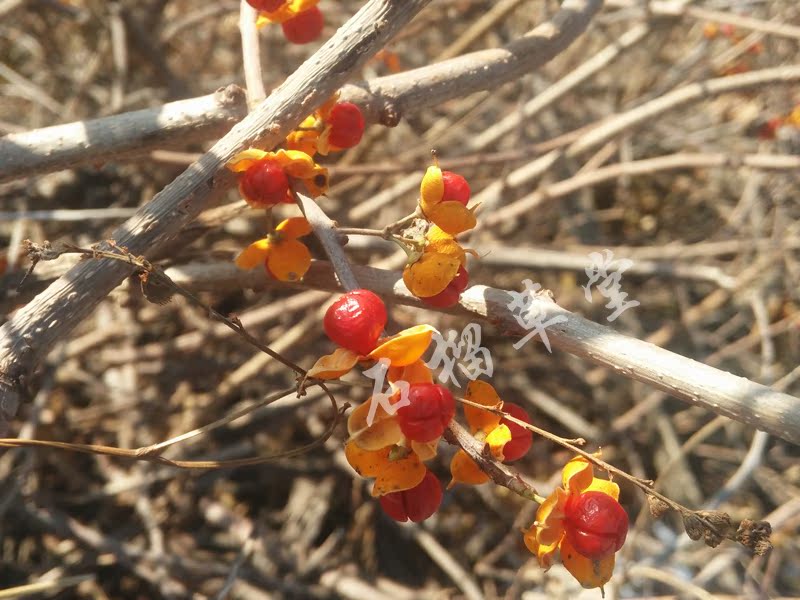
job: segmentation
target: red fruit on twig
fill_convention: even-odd
[[[417,383],[411,385],[408,392],[408,404],[397,410],[397,420],[403,434],[410,440],[420,442],[430,442],[441,436],[455,414],[455,400],[448,389],[440,385],[428,383]]]
[[[504,417],[500,422],[509,428],[512,439],[503,446],[504,461],[513,461],[518,459],[525,455],[532,445],[532,432],[515,423],[510,421]],[[513,403],[505,402],[502,409],[511,416],[527,423],[530,423],[530,419],[526,411],[521,407]]]
[[[324,331],[333,342],[342,347],[365,356],[374,349],[377,341],[387,322],[387,313],[383,301],[375,294],[368,290],[360,289],[345,293],[327,309],[323,322]]]
[[[316,6],[300,13],[295,17],[286,21],[281,24],[284,35],[288,41],[297,44],[304,44],[309,43],[317,39],[322,32],[324,23],[322,13]]]
[[[450,171],[442,171],[442,177],[444,185],[443,201],[457,201],[466,206],[470,198],[471,191],[466,179],[460,175]]]
[[[277,10],[285,4],[286,0],[246,0],[250,5],[257,10],[263,12],[273,12]]]
[[[437,477],[428,470],[422,481],[415,487],[404,491],[387,494],[380,497],[380,504],[385,513],[393,519],[402,522],[409,520],[416,522],[421,522],[434,514],[441,504],[442,496],[442,487]]]
[[[327,120],[331,128],[329,136],[329,143],[340,148],[349,148],[358,144],[362,137],[365,127],[365,122],[361,111],[358,106],[350,102],[339,102],[332,107]]]
[[[257,208],[266,208],[282,202],[291,202],[291,198],[287,194],[289,187],[289,181],[281,165],[272,160],[260,160],[247,169],[240,180],[240,191],[250,205]]]
[[[629,523],[627,513],[613,497],[598,491],[590,491],[569,498],[564,509],[566,537],[578,553],[591,560],[602,560],[619,550],[623,545],[627,535]]]
[[[457,304],[461,293],[466,289],[469,281],[469,275],[465,268],[461,266],[455,277],[442,292],[433,296],[420,298],[422,302],[430,306],[440,308],[446,308]]]

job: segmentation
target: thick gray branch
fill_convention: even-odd
[[[400,115],[438,105],[453,98],[459,98],[478,91],[494,89],[501,84],[531,72],[545,64],[564,50],[587,28],[592,18],[602,8],[603,0],[564,0],[560,10],[551,20],[540,25],[526,35],[502,48],[478,51],[422,68],[347,86],[342,91],[343,97],[360,105],[371,121],[385,120],[388,112]]]
[[[0,183],[35,174],[41,174],[82,164],[141,154],[154,147],[162,148],[207,140],[223,135],[248,113],[244,90],[232,84],[210,95],[169,103],[157,108],[140,110],[107,117],[77,122],[8,135],[0,139]]]
[[[608,327],[595,323],[562,308],[542,294],[534,299],[534,306],[546,322],[561,315],[566,321],[548,326],[546,332],[552,346],[596,364],[610,368],[620,375],[646,383],[684,401],[747,424],[796,444],[800,444],[800,399],[674,353],[643,341],[623,335]],[[262,270],[242,271],[229,262],[173,267],[166,272],[175,282],[193,289],[230,289],[234,286],[258,289],[273,285]],[[449,311],[466,318],[478,318],[493,324],[504,334],[514,338],[527,335],[528,331],[518,323],[508,305],[513,299],[508,291],[478,285],[470,288],[462,295],[459,306]],[[407,291],[400,273],[353,265],[352,269],[361,286],[398,303],[423,307],[422,303]],[[340,289],[330,264],[316,261],[304,279],[302,286],[335,292]],[[520,351],[533,351],[531,346],[523,346]]]
[[[305,117],[342,85],[350,74],[372,56],[430,0],[370,0],[360,11],[261,104],[197,161],[110,236],[133,254],[151,255],[197,216],[214,196],[222,192],[233,178],[223,167],[238,151],[253,144],[267,149],[275,146]],[[51,285],[0,328],[0,414],[14,415],[25,376],[56,341],[70,332],[115,287],[132,271],[125,263],[108,259],[83,261]]]

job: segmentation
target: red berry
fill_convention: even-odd
[[[457,201],[467,206],[470,196],[470,188],[465,178],[460,175],[450,171],[443,171],[442,175],[444,186],[443,201]]]
[[[777,131],[783,124],[783,119],[779,117],[769,119],[766,123],[761,125],[758,131],[758,138],[764,140],[772,140],[776,138]]]
[[[373,350],[387,322],[387,313],[383,301],[375,294],[368,290],[360,289],[345,293],[327,309],[323,322],[324,331],[333,342],[342,347],[363,355],[367,354]]]
[[[440,437],[455,414],[455,402],[449,390],[441,385],[429,383],[417,383],[410,385],[408,393],[408,404],[397,410],[397,420],[403,434],[410,440],[420,442],[428,442]]]
[[[249,4],[254,8],[259,11],[266,12],[273,12],[279,9],[283,5],[285,4],[285,0],[247,0],[248,4]]]
[[[323,26],[323,16],[319,8],[315,6],[286,21],[281,24],[284,35],[288,41],[297,44],[305,44],[316,40],[322,32]]]
[[[415,487],[405,491],[389,493],[380,497],[380,504],[385,513],[393,519],[402,522],[409,520],[416,522],[420,522],[428,518],[439,508],[442,498],[442,491],[441,484],[436,476],[428,470],[422,481]]]
[[[504,424],[509,428],[512,439],[503,446],[503,453],[505,461],[513,461],[518,459],[525,455],[532,445],[532,432],[515,423],[514,423],[503,417],[500,424]],[[513,417],[530,424],[530,419],[526,411],[521,407],[513,403],[505,402],[503,405],[503,410]]]
[[[288,179],[282,167],[275,161],[267,159],[256,162],[246,170],[240,181],[240,191],[250,205],[259,208],[264,208],[287,201],[289,185]]]
[[[327,120],[331,127],[329,138],[331,144],[340,148],[349,148],[358,144],[362,137],[365,127],[365,122],[361,111],[358,106],[350,102],[339,102],[332,107]]]
[[[442,292],[433,296],[429,297],[420,298],[421,301],[427,305],[439,308],[446,308],[454,305],[458,302],[460,295],[467,287],[469,280],[468,272],[461,266],[455,277]]]
[[[569,497],[565,507],[565,530],[567,539],[579,554],[591,560],[600,560],[609,556],[619,550],[625,542],[629,524],[627,513],[615,499],[604,493],[597,491],[591,491]]]

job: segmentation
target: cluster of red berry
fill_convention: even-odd
[[[578,456],[567,462],[562,473],[562,486],[555,489],[540,505],[534,522],[524,533],[524,542],[544,569],[548,569],[553,565],[556,553],[560,551],[561,560],[566,569],[586,588],[603,587],[610,579],[614,570],[616,552],[620,550],[626,539],[629,523],[627,514],[619,503],[619,487],[615,482],[595,477],[591,463],[585,456]]]
[[[436,383],[422,357],[430,341],[430,326],[419,326],[386,338],[383,333],[388,319],[385,303],[371,291],[360,289],[343,294],[328,308],[323,321],[324,332],[340,348],[332,355],[322,358],[308,374],[313,377],[326,371],[326,378],[339,377],[357,363],[390,357],[387,376],[394,389],[389,407],[373,411],[372,400],[354,409],[348,418],[349,439],[345,446],[346,459],[360,475],[375,479],[372,491],[386,515],[398,521],[424,521],[437,511],[443,500],[442,482],[423,463],[436,456],[438,443],[455,415],[455,399],[448,389]],[[545,570],[552,565],[555,553],[560,551],[563,564],[585,588],[602,587],[613,574],[615,555],[625,542],[629,525],[627,514],[618,502],[619,488],[615,482],[594,477],[592,465],[585,457],[576,457],[563,468],[563,485],[542,501],[535,521],[525,533],[525,543]],[[464,413],[471,432],[496,460],[507,462],[522,458],[532,446],[532,432],[523,425],[531,421],[522,407],[502,401],[490,383],[474,380],[466,389]],[[476,485],[488,482],[490,478],[462,448],[451,459],[452,486],[457,483]],[[443,181],[455,182],[445,196],[464,203],[468,198],[468,188],[462,178],[445,173]],[[406,398],[402,401],[400,380],[408,383]],[[418,328],[427,328],[427,338],[421,337]]]
[[[345,293],[331,305],[324,316],[323,327],[326,334],[337,345],[362,355],[367,355],[375,348],[387,322],[387,313],[385,305],[379,297],[369,290],[361,289]],[[449,390],[441,385],[429,383],[414,383],[409,386],[407,404],[397,409],[397,419],[402,432],[408,440],[420,442],[430,442],[440,437],[455,413],[455,401]]]
[[[470,188],[464,177],[454,172],[441,170],[437,163],[428,168],[421,181],[418,212],[427,222],[425,234],[420,234],[418,221],[406,231],[407,235],[402,241],[409,258],[403,273],[403,279],[409,291],[424,303],[437,308],[446,308],[456,304],[470,281],[466,266],[468,253],[478,256],[474,251],[462,248],[455,237],[476,226],[475,211],[477,207],[469,208]]]
[[[469,282],[469,275],[465,267],[461,264],[455,276],[443,291],[433,296],[421,298],[422,302],[433,307],[444,308],[456,305],[461,294],[467,287]],[[442,177],[444,185],[444,196],[445,200],[457,201],[466,207],[470,199],[471,191],[468,183],[464,177],[451,171],[442,171]]]
[[[383,301],[370,290],[359,289],[342,294],[327,310],[323,320],[323,327],[327,336],[339,346],[363,356],[369,355],[377,347],[387,321],[387,312]],[[407,444],[436,444],[455,414],[455,401],[448,388],[429,382],[413,382],[408,387],[407,402],[397,408],[394,419]],[[399,521],[409,520],[418,522],[428,518],[438,509],[442,498],[442,488],[438,478],[426,469],[421,481],[410,488],[380,495],[380,505],[388,516]],[[405,459],[413,450],[394,446],[397,455]]]
[[[268,208],[281,203],[291,204],[295,202],[289,191],[291,177],[303,179],[313,196],[325,193],[327,186],[327,170],[313,162],[312,157],[324,143],[326,150],[340,150],[353,147],[361,141],[365,127],[365,121],[358,106],[350,102],[328,101],[322,114],[309,116],[304,122],[310,124],[309,128],[293,132],[287,137],[286,144],[288,150],[271,153],[262,153],[260,158],[250,160],[239,180],[239,189],[246,201],[255,208]]]
[[[305,44],[316,40],[322,32],[324,24],[323,16],[318,7],[315,5],[294,14],[289,18],[280,22],[284,36],[290,42],[297,44]],[[250,5],[258,11],[267,15],[278,14],[290,4],[290,0],[246,0]]]

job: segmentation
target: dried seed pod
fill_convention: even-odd
[[[670,510],[670,506],[666,502],[659,498],[648,494],[647,497],[648,507],[651,514],[654,518],[659,518]]]
[[[688,536],[693,540],[698,540],[702,538],[704,533],[704,527],[701,520],[693,513],[687,513],[682,513],[684,527]]]
[[[770,537],[772,530],[770,523],[766,521],[754,521],[747,519],[741,520],[736,535],[736,541],[748,548],[752,550],[758,555],[765,555],[772,547]]]
[[[734,528],[729,514],[721,511],[698,511],[697,515],[706,520],[720,536],[735,539],[735,528]]]
[[[709,528],[705,528],[703,532],[704,543],[708,546],[712,548],[716,548],[721,543],[723,538],[715,531]]]
[[[139,274],[141,289],[143,296],[150,302],[159,305],[164,305],[170,302],[174,295],[174,290],[168,286],[165,282],[155,277],[150,276],[148,272],[144,271]]]

